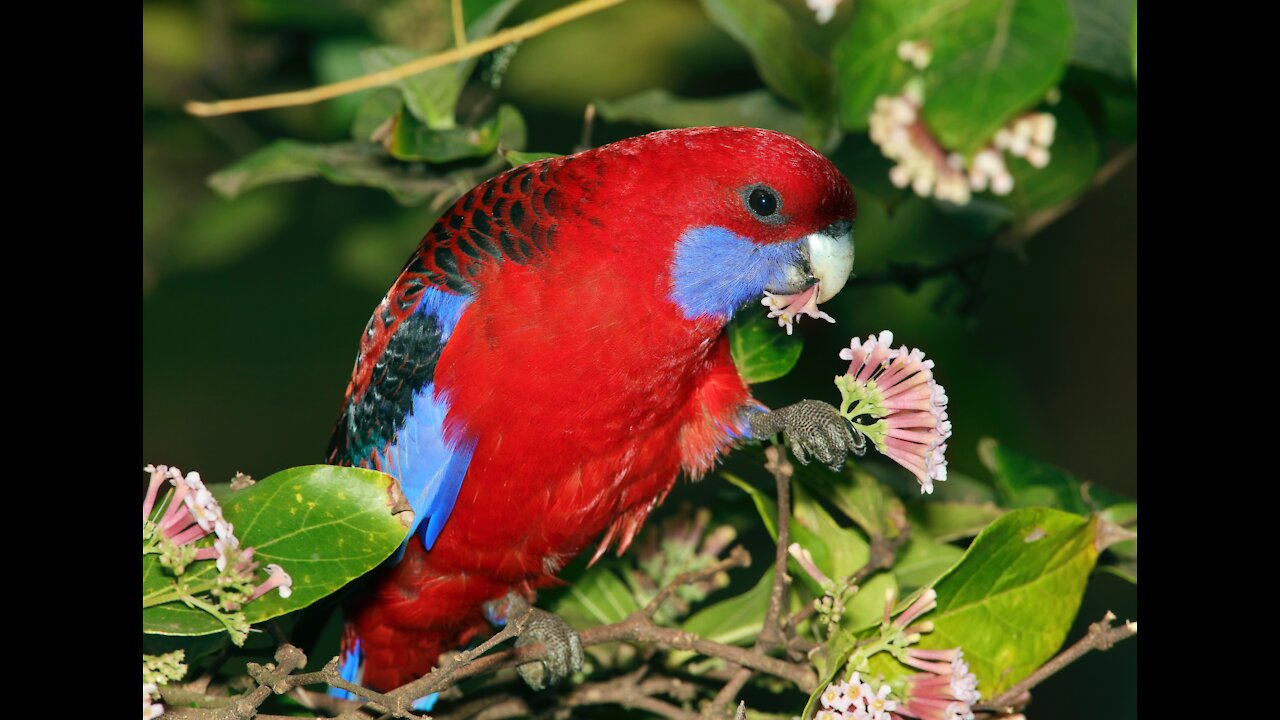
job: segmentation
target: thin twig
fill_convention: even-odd
[[[1012,703],[1043,681],[1061,670],[1089,652],[1095,650],[1104,651],[1109,649],[1116,643],[1137,634],[1137,622],[1127,622],[1117,626],[1111,626],[1116,617],[1109,610],[1102,620],[1091,624],[1087,633],[1083,638],[1059,654],[1023,680],[992,700],[978,705],[973,709],[1008,713],[1013,711]]]
[[[767,614],[753,649],[758,654],[787,644],[787,628],[782,625],[783,620],[782,611],[787,594],[789,579],[786,572],[788,560],[790,510],[790,483],[794,470],[781,446],[771,445],[765,449],[766,467],[774,476],[777,496],[777,544],[775,552],[775,572]],[[704,711],[704,716],[714,716],[732,705],[738,694],[754,673],[754,668],[742,665],[721,689]]]
[[[188,101],[183,108],[190,114],[203,117],[217,116],[250,111],[311,104],[367,89],[384,86],[429,70],[453,64],[537,35],[550,29],[579,18],[619,4],[626,0],[583,0],[516,26],[452,49],[420,58],[398,66],[350,79],[303,90],[213,102]]]

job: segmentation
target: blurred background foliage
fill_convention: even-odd
[[[1110,490],[1136,497],[1136,161],[1131,161],[1080,205],[1029,238],[994,230],[1014,215],[1071,197],[1082,183],[1034,196],[1035,183],[999,202],[983,194],[962,210],[899,191],[886,182],[889,164],[861,132],[840,136],[830,98],[799,91],[807,77],[752,55],[779,43],[745,43],[724,15],[740,7],[779,13],[771,22],[809,52],[841,59],[838,43],[856,35],[857,3],[841,2],[831,23],[819,25],[803,1],[630,0],[480,59],[458,102],[457,128],[489,127],[507,148],[569,154],[581,140],[585,106],[597,102],[593,146],[671,125],[713,123],[727,117],[789,131],[824,149],[853,181],[860,201],[855,279],[827,308],[839,324],[803,321],[804,352],[791,375],[756,387],[758,397],[774,407],[806,396],[835,401],[831,378],[845,368],[836,355],[852,336],[892,329],[899,340],[926,350],[951,398],[950,467],[971,477],[990,478],[978,457],[979,438],[989,437]],[[143,3],[143,183],[144,461],[176,463],[215,481],[241,471],[257,476],[322,460],[354,359],[358,337],[370,313],[445,202],[504,166],[497,155],[446,159],[438,166],[408,163],[425,174],[385,190],[315,180],[258,187],[220,172],[283,139],[320,146],[365,141],[400,99],[388,90],[367,91],[316,105],[197,120],[183,112],[181,103],[290,90],[356,76],[399,57],[368,51],[388,45],[422,53],[451,45],[447,2],[431,0],[148,0]],[[1136,141],[1136,105],[1129,52],[1131,3],[1071,0],[1075,31],[1051,170],[1087,178],[1101,161]],[[1136,645],[1131,643],[1076,665],[1036,691],[1035,718],[1075,717],[1085,691],[1100,718],[1132,717],[1136,710]],[[1136,615],[1134,592],[1118,578],[1100,574],[1091,585],[1072,637],[1109,607],[1123,618]],[[743,504],[743,523],[754,522],[746,496],[714,478],[678,492]],[[506,27],[566,5],[562,0],[528,0],[520,3],[477,2],[481,10],[510,4]],[[402,121],[450,130],[456,118],[411,116]],[[916,272],[960,258],[954,270],[921,279]],[[849,62],[820,67],[841,82]],[[406,140],[401,152],[435,152]],[[494,116],[505,103],[517,112]]]

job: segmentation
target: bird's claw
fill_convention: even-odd
[[[513,592],[507,596],[509,622],[514,623],[518,637],[515,644],[517,648],[539,643],[544,646],[545,655],[542,659],[517,666],[517,673],[533,690],[540,690],[560,682],[582,668],[584,660],[584,653],[580,636],[567,622],[553,613],[530,606],[524,598]]]
[[[814,400],[803,400],[798,403],[751,418],[751,428],[757,438],[770,437],[780,431],[784,433],[789,447],[800,464],[808,464],[812,458],[838,472],[850,452],[860,456],[865,453],[865,436],[831,404]]]

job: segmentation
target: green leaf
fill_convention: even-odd
[[[743,126],[770,129],[800,138],[813,145],[821,147],[827,140],[827,131],[815,127],[803,114],[780,103],[774,94],[766,90],[757,90],[744,93],[713,98],[680,98],[663,89],[652,89],[618,100],[597,100],[595,104],[604,119],[611,122],[631,121],[661,128],[677,128],[711,126]]]
[[[897,46],[904,41],[927,41],[932,47],[932,61],[923,72],[925,84],[924,120],[945,147],[965,155],[973,154],[1013,117],[1038,102],[1062,76],[1072,48],[1074,25],[1064,0],[925,0],[907,3],[896,0],[864,0],[857,5],[851,31],[837,48],[836,60],[842,124],[849,130],[865,130],[876,96],[898,92],[916,71],[897,57]]]
[[[762,627],[768,608],[775,571],[771,566],[752,589],[740,595],[718,602],[699,611],[687,619],[682,626],[684,630],[710,640],[727,644],[748,644],[756,639]]]
[[[1003,515],[976,538],[959,563],[933,586],[938,596],[938,607],[924,617],[934,623],[934,631],[923,636],[920,648],[962,647],[984,698],[992,698],[1017,683],[1049,659],[1061,646],[1077,612],[1090,573],[1099,555],[1095,546],[1096,520],[1046,508],[1026,508]]]
[[[908,516],[913,529],[922,530],[936,540],[945,542],[975,536],[993,521],[1004,513],[1003,509],[990,502],[977,504],[958,502],[938,502],[925,500],[913,504],[909,507]]]
[[[477,127],[455,127],[448,129],[434,129],[423,124],[410,114],[400,113],[394,122],[387,149],[394,158],[404,161],[424,161],[438,164],[490,155],[496,151],[500,139],[503,120],[517,111],[510,106],[504,105],[501,111]]]
[[[761,517],[766,529],[776,543],[777,537],[777,508],[774,499],[766,495],[754,486],[728,471],[721,471],[720,475],[732,484],[747,492],[752,499]]]
[[[738,313],[728,325],[731,354],[738,371],[746,383],[753,384],[765,382],[785,376],[796,364],[803,348],[803,343],[799,336],[787,334],[763,313],[742,311]]]
[[[1033,167],[1023,159],[1007,155],[1008,168],[1015,182],[1012,192],[1001,200],[1020,215],[1055,206],[1076,196],[1089,186],[1100,163],[1101,148],[1092,125],[1077,103],[1065,97],[1059,104],[1047,110],[1056,118],[1055,138],[1050,149],[1051,159],[1046,167],[1039,169]]]
[[[254,559],[263,567],[271,563],[279,564],[292,578],[292,594],[286,599],[273,592],[246,604],[242,610],[248,623],[257,623],[306,607],[376,567],[396,549],[405,537],[412,513],[406,511],[398,483],[388,475],[364,469],[319,465],[293,468],[272,475],[243,490],[229,494],[222,502],[224,516],[234,527],[243,547],[254,547]],[[223,625],[207,613],[173,602],[143,610],[144,632],[165,635],[203,635],[222,631]],[[173,583],[153,554],[143,560],[143,597],[164,591]],[[203,561],[190,566],[185,577],[192,584],[213,578],[217,572],[212,561]]]
[[[223,197],[232,198],[261,185],[321,177],[339,185],[373,187],[383,189],[403,205],[418,205],[442,193],[457,193],[459,184],[456,177],[436,173],[423,164],[410,165],[398,163],[387,156],[379,146],[362,143],[340,143],[328,145],[315,145],[292,140],[279,140],[209,177],[208,184]]]
[[[893,571],[904,593],[909,593],[921,587],[926,587],[957,563],[964,553],[960,548],[928,537],[922,533],[914,533],[903,549],[899,551],[898,557],[893,567]]]
[[[1006,507],[1044,506],[1062,509],[1081,515],[1088,514],[1090,510],[1081,492],[1079,480],[1062,469],[1032,459],[1008,448],[989,438],[985,438],[979,441],[978,449],[979,457],[995,477],[996,486]]]
[[[523,152],[512,150],[506,150],[501,154],[513,168],[548,158],[561,157],[561,155],[555,153],[541,152]]]
[[[563,617],[575,627],[579,629],[621,621],[640,608],[628,586],[615,572],[604,565],[594,565],[574,582],[552,610]]]
[[[351,130],[352,139],[358,142],[374,142],[372,135],[400,113],[403,103],[399,92],[390,88],[381,88],[371,93],[360,105],[356,113]]]
[[[1130,29],[1132,22],[1133,6],[1118,0],[1068,0],[1077,30],[1071,61],[1075,64],[1097,70],[1122,80],[1129,80],[1132,76],[1130,64]]]
[[[796,478],[827,500],[870,535],[877,535],[891,539],[897,537],[906,520],[906,514],[901,500],[889,489],[876,480],[870,473],[852,466],[844,473],[832,473],[816,465],[796,467]]]
[[[400,89],[405,105],[415,117],[431,129],[444,130],[455,127],[455,108],[463,85],[457,70],[450,66],[444,66],[396,81],[395,86]],[[406,48],[390,46],[379,46],[362,51],[361,60],[367,73],[379,72],[399,66],[420,58],[421,54]]]
[[[712,22],[746,48],[765,83],[777,93],[809,111],[824,114],[830,102],[831,88],[830,68],[825,58],[817,54],[804,42],[792,16],[775,0],[702,0],[702,5]]]
[[[793,542],[800,544],[802,548],[809,550],[817,567],[832,580],[838,583],[844,578],[852,575],[869,561],[870,553],[869,543],[856,531],[841,526],[802,485],[796,484],[793,488],[793,521],[790,529]],[[793,558],[790,563],[792,576],[804,578],[813,590],[819,590],[818,586]]]

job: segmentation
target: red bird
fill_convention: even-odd
[[[731,358],[724,327],[744,305],[759,311],[762,293],[798,294],[799,302],[825,302],[845,285],[854,259],[850,230],[857,207],[849,184],[832,163],[800,140],[775,132],[743,128],[700,128],[657,132],[573,155],[533,162],[497,176],[465,194],[431,228],[366,326],[328,462],[378,469],[397,477],[418,518],[398,556],[378,572],[373,589],[354,606],[344,637],[345,675],[373,689],[387,691],[429,672],[442,651],[459,648],[486,628],[485,604],[533,599],[578,552],[597,541],[596,557],[612,545],[624,552],[652,509],[665,498],[680,472],[697,479],[739,440],[785,432],[802,461],[810,455],[831,466],[861,448],[858,434],[827,404],[808,400],[772,413],[751,397]],[[531,686],[557,680],[581,664],[581,647],[567,625],[546,613],[536,636],[519,641],[547,642],[552,657],[520,669]]]

